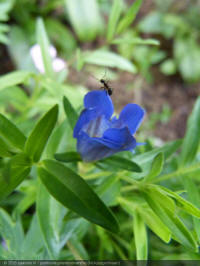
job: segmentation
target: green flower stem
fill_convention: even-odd
[[[163,175],[158,178],[157,178],[154,180],[152,180],[152,183],[158,183],[165,180],[175,177],[178,177],[179,176],[188,174],[197,170],[200,169],[200,162],[196,163],[188,167],[184,167],[179,169],[178,170],[168,174]]]

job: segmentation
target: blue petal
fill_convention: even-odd
[[[77,138],[79,134],[83,127],[98,116],[98,113],[94,110],[90,110],[84,109],[81,113],[77,122],[74,128],[74,130],[73,134],[74,138]]]
[[[87,94],[84,99],[84,105],[86,109],[95,109],[98,114],[101,115],[101,114],[105,116],[108,119],[112,116],[114,109],[111,98],[105,90],[98,90],[96,91],[92,91],[88,93]]]
[[[145,113],[145,110],[140,107],[139,105],[135,104],[127,104],[120,113],[119,118],[117,121],[113,121],[113,126],[117,128],[120,128],[126,126],[128,127],[132,135],[133,134],[137,131],[137,130],[141,123]]]
[[[84,161],[92,161],[99,160],[103,158],[108,157],[118,152],[132,149],[136,147],[136,141],[134,137],[132,137],[127,127],[122,129],[108,129],[104,134],[103,138],[90,138],[86,133],[82,131],[77,140],[77,149],[81,156]]]

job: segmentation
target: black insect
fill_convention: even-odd
[[[113,90],[107,83],[104,79],[100,79],[100,81],[103,85],[103,89],[107,91],[105,92],[109,93],[107,94],[111,96],[113,91]]]

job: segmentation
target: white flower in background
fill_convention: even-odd
[[[37,44],[36,44],[31,47],[30,52],[32,58],[36,68],[40,71],[39,72],[43,73],[45,72],[42,57],[40,46]],[[54,46],[51,45],[49,49],[49,52],[52,59],[53,70],[56,72],[60,72],[62,70],[66,68],[66,62],[60,58],[56,57],[57,53],[57,52]]]

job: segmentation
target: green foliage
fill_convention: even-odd
[[[87,90],[83,85],[87,75],[100,76],[109,67],[109,75],[118,78],[121,87],[121,71],[128,72],[128,77],[137,74],[134,84],[143,76],[149,81],[153,81],[150,71],[152,65],[158,66],[165,75],[173,75],[178,70],[186,82],[198,82],[200,76],[199,57],[199,13],[191,8],[179,14],[169,11],[171,1],[157,1],[157,9],[142,19],[137,15],[142,5],[142,0],[133,1],[128,8],[124,0],[103,1],[91,0],[41,1],[40,5],[37,0],[29,1],[0,1],[0,42],[10,44],[6,46],[9,56],[7,60],[15,70],[0,77],[0,238],[0,259],[17,260],[15,259],[56,260],[117,260],[177,259],[199,260],[198,246],[200,242],[200,201],[199,186],[200,164],[200,97],[197,98],[187,124],[185,136],[157,147],[146,140],[147,144],[136,149],[134,153],[126,152],[92,163],[84,163],[76,150],[76,144],[73,138],[73,129],[83,106],[83,97]],[[161,112],[150,114],[147,128],[153,129],[158,121],[165,123],[170,119],[172,112],[168,105],[164,105]],[[50,44],[54,45],[58,53],[65,61],[67,74],[54,70],[54,63],[49,50]],[[30,47],[38,43],[45,72],[40,74],[36,69],[30,55]],[[173,44],[170,55],[163,50],[163,39]],[[143,140],[145,134],[145,126],[138,135]],[[140,33],[149,33],[146,38]],[[4,34],[9,31],[9,35]]]

